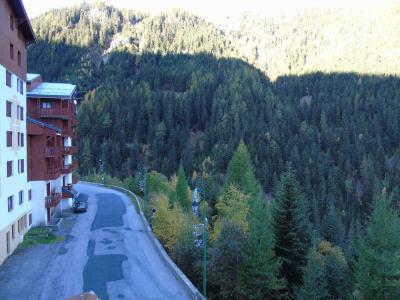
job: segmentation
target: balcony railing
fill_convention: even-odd
[[[76,138],[76,129],[72,128],[63,128],[62,131],[62,135],[66,137]]]
[[[65,119],[74,118],[76,114],[75,111],[72,106],[68,107],[57,107],[47,108],[39,107],[38,110],[39,117],[44,118],[61,118]]]
[[[58,148],[56,147],[46,147],[45,150],[45,158],[53,158],[57,156],[57,154]]]
[[[78,125],[78,121],[76,117],[72,117],[71,120],[71,127],[76,127]]]
[[[64,165],[63,164],[62,173],[64,174],[68,174],[73,172],[77,167],[78,166],[77,161],[73,161],[72,164]]]
[[[71,155],[76,154],[78,149],[77,146],[64,146],[63,149],[63,154],[66,155]]]
[[[61,198],[61,193],[52,193],[51,196],[46,196],[45,199],[45,207],[48,208],[53,207],[57,207],[59,205]]]

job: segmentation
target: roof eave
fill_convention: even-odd
[[[27,47],[32,44],[36,42],[36,37],[32,27],[31,23],[27,14],[24,6],[22,2],[22,0],[11,0],[13,1],[8,1],[14,12],[19,20],[20,20],[19,25],[21,26],[21,30],[24,36],[26,43],[25,41],[25,46]]]

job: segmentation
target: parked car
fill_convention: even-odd
[[[73,205],[73,210],[75,213],[80,212],[86,212],[88,207],[88,205],[87,201],[75,201]]]

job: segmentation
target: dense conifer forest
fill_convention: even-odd
[[[229,26],[219,26],[186,12],[172,11],[155,16],[113,8],[100,3],[52,11],[32,21],[39,41],[29,49],[29,71],[41,73],[45,79],[76,83],[82,96],[79,108],[79,173],[96,177],[102,161],[106,173],[139,193],[138,182],[145,165],[148,169],[149,208],[158,208],[152,228],[171,256],[197,287],[201,286],[201,251],[193,244],[192,225],[196,221],[191,211],[191,189],[201,184],[206,193],[209,238],[208,289],[210,299],[398,299],[400,289],[400,245],[399,241],[400,177],[400,51],[400,6],[373,11],[317,10],[278,20],[245,15]]]

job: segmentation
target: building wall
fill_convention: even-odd
[[[8,225],[0,230],[0,238],[2,242],[0,244],[0,266],[4,262],[7,257],[13,253],[13,252],[21,242],[23,242],[24,235],[30,227],[29,222],[29,216],[31,212],[18,216],[12,223],[6,224]],[[9,243],[10,250],[7,254],[7,241],[6,243],[7,236],[8,232],[9,236],[10,245]],[[11,235],[14,227],[14,237]],[[17,229],[20,228],[20,232],[19,229]]]
[[[32,193],[32,225],[35,226],[44,225],[48,225],[49,221],[47,217],[47,209],[45,206],[45,198],[47,195],[47,184],[50,183],[50,188],[51,192],[55,191],[56,192],[61,193],[62,181],[62,176],[60,176],[54,180],[44,180],[32,181],[30,182]],[[56,207],[51,209],[51,215],[57,214],[59,212],[63,209],[69,208],[66,203],[61,203]]]
[[[46,188],[47,181],[31,181],[30,184],[32,192],[32,199],[31,203],[32,209],[32,225],[34,226],[47,225],[47,214],[45,206]]]
[[[4,261],[6,252],[6,234],[10,228],[11,224],[15,224],[19,218],[30,213],[31,209],[30,201],[28,201],[28,192],[29,186],[27,180],[27,143],[26,120],[26,84],[23,83],[24,91],[23,95],[17,91],[17,78],[13,73],[12,78],[12,87],[6,86],[6,68],[0,64],[0,264]],[[13,161],[13,176],[7,177],[7,161]],[[23,120],[17,119],[17,106],[23,107],[24,113]],[[11,111],[11,117],[6,117],[6,101],[12,102]],[[19,174],[18,171],[18,160],[24,159],[24,172]],[[7,131],[12,131],[12,146],[7,148]],[[8,208],[8,196],[14,196],[13,204],[13,208],[9,213]],[[18,146],[18,133],[23,133],[24,147]],[[12,240],[11,253],[14,251],[20,239]],[[19,191],[23,191],[23,203],[19,205]]]
[[[0,56],[0,64],[16,75],[24,81],[26,81],[27,63],[27,53],[25,45],[25,41],[21,33],[19,36],[18,35],[18,29],[15,23],[13,32],[10,27],[10,16],[12,12],[10,7],[8,1],[4,0],[0,0],[0,43],[1,47]],[[14,46],[14,58],[12,61],[10,58],[10,53],[9,48],[11,42]],[[17,54],[19,50],[21,53],[21,66],[18,65],[18,58]]]

